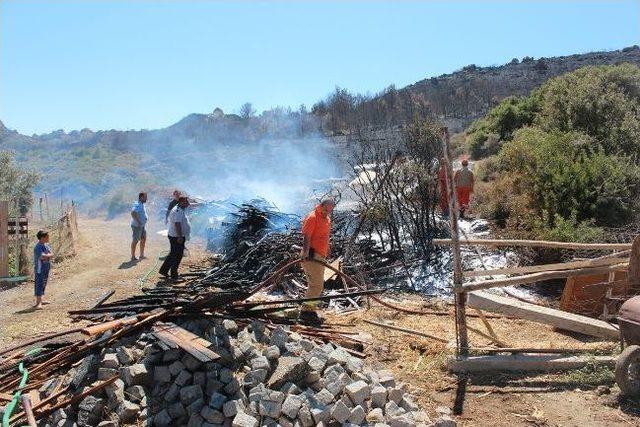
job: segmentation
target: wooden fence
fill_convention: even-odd
[[[29,231],[27,218],[19,216],[9,218],[9,201],[0,201],[0,282],[25,280],[32,273],[31,269],[32,261],[31,248],[34,242],[36,230]],[[42,227],[49,231],[51,248],[56,261],[76,255],[77,251],[78,231],[76,207],[73,203],[64,210],[63,215],[52,224]],[[14,258],[13,269],[10,270],[10,257]]]

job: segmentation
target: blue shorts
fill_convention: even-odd
[[[144,226],[138,227],[139,226],[135,226],[131,225],[132,231],[132,237],[133,241],[137,242],[143,239],[146,239],[146,231]]]
[[[35,286],[34,293],[36,297],[40,297],[44,295],[46,286],[47,285],[50,268],[50,265],[47,263],[43,263],[41,267],[41,273],[35,273]]]

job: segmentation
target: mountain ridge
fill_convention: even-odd
[[[524,96],[550,78],[585,66],[600,65],[610,65],[627,62],[640,66],[640,47],[636,45],[617,50],[590,52],[563,56],[534,58],[526,56],[521,60],[515,58],[506,64],[482,67],[471,64],[453,72],[423,79],[399,89],[391,88],[364,102],[363,105],[384,102],[389,105],[414,103],[427,113],[422,113],[447,125],[455,132],[461,131],[473,121],[482,116],[500,101],[509,96]],[[19,137],[24,141],[42,141],[58,139],[83,141],[99,135],[110,135],[120,133],[128,136],[153,134],[158,132],[180,130],[188,132],[189,125],[196,128],[209,127],[213,123],[236,127],[242,126],[243,119],[235,114],[224,114],[220,108],[216,108],[210,113],[192,113],[163,128],[128,130],[92,130],[87,128],[66,132],[61,129],[42,134],[24,135],[8,127],[0,120],[0,148],[7,137]],[[323,121],[322,131],[329,134],[343,133],[345,129],[334,129],[326,125],[327,114],[337,115],[330,110],[317,114]],[[391,120],[387,125],[394,125],[411,119],[413,114],[408,117],[401,117],[411,112],[399,113],[400,119]],[[350,127],[356,125],[345,118],[343,125]],[[273,115],[273,110],[267,110],[262,115]],[[285,109],[279,107],[279,115]]]

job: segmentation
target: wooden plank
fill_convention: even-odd
[[[35,406],[39,404],[41,399],[40,398],[40,394],[38,390],[34,389],[33,389],[28,392],[32,405]]]
[[[115,290],[110,290],[102,296],[101,296],[97,302],[92,308],[97,308],[104,304],[115,292]]]
[[[496,247],[538,247],[564,249],[585,250],[624,250],[631,249],[631,243],[588,243],[566,242],[527,240],[508,240],[486,239],[466,239],[460,241],[460,245],[478,245]],[[433,239],[433,245],[446,246],[452,245],[452,239]]]
[[[172,323],[156,324],[152,329],[154,334],[166,344],[170,346],[178,346],[199,360],[204,363],[216,360],[221,357],[218,354],[208,348],[212,343]]]
[[[640,234],[633,239],[632,249],[628,271],[629,285],[629,293],[636,294],[640,293]]]
[[[613,341],[618,341],[620,336],[618,329],[606,322],[588,317],[527,303],[511,298],[501,296],[482,291],[475,291],[468,294],[470,306],[482,310],[500,313],[540,323],[551,325],[561,329],[580,333]]]
[[[616,257],[614,258],[596,259],[592,260],[565,262],[567,263],[557,263],[529,266],[523,266],[490,270],[484,270],[466,271],[463,273],[464,277],[474,277],[499,275],[520,274],[566,270],[580,268],[606,266],[629,262],[629,257]]]
[[[579,276],[567,278],[562,295],[559,308],[564,311],[570,312],[587,316],[598,317],[603,314],[604,308],[607,302],[607,292],[610,291],[612,296],[624,297],[630,294],[627,278],[627,273],[623,271],[615,272],[615,281],[609,281],[606,273],[597,275]]]
[[[516,354],[512,355],[500,355],[478,356],[459,358],[452,357],[447,360],[447,367],[449,371],[456,373],[463,373],[497,371],[506,372],[520,372],[525,371],[548,372],[560,371],[578,369],[591,364],[612,366],[615,365],[616,357],[612,356],[575,356],[543,355]]]
[[[501,279],[489,280],[468,283],[462,287],[462,292],[468,292],[477,290],[533,283],[550,280],[566,278],[574,276],[580,276],[622,271],[626,271],[628,265],[624,264],[617,264],[611,266],[593,267],[577,269],[557,271],[543,272]]]
[[[592,353],[594,349],[584,348],[580,349],[576,348],[549,348],[517,347],[495,348],[491,347],[485,348],[475,347],[471,349],[475,352],[498,353],[522,353],[545,354],[577,354]]]
[[[324,274],[324,281],[330,280],[334,279],[337,275],[337,273],[330,269],[326,269],[325,267]],[[330,265],[336,269],[341,271],[342,269],[342,265],[343,259],[342,255],[335,260],[331,263],[328,265]]]
[[[89,326],[81,329],[82,334],[90,336],[94,336],[113,329],[121,328],[121,327],[134,324],[140,320],[138,316],[131,316],[111,321]]]
[[[8,253],[8,201],[0,201],[0,278],[7,277],[9,272],[8,265],[9,260]]]

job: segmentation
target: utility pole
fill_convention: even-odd
[[[455,188],[453,169],[451,161],[452,157],[449,142],[449,135],[448,128],[443,127],[443,154],[447,178],[446,178],[451,232],[453,263],[453,287],[455,303],[455,310],[457,342],[457,355],[468,355],[468,337],[466,323],[466,314],[465,310],[466,302],[466,294],[461,292],[463,283],[462,266],[458,227],[458,219],[459,211]]]

